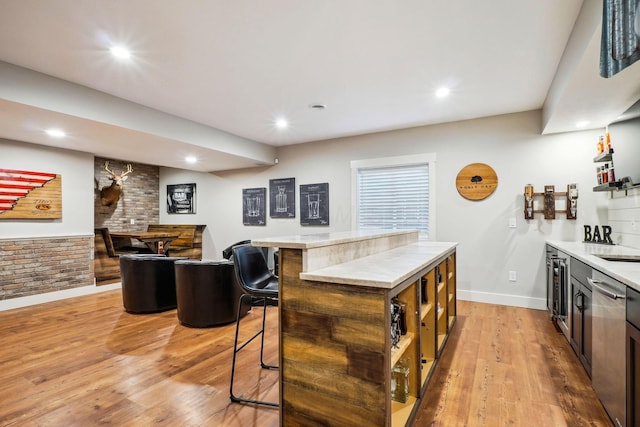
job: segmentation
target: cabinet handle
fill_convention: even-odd
[[[579,289],[575,296],[575,305],[581,312],[583,308],[583,295],[585,295]],[[578,304],[578,298],[580,298],[580,304]]]
[[[614,300],[625,299],[626,296],[620,295],[615,292],[605,288],[605,286],[610,286],[605,282],[589,278],[587,280],[592,286],[594,288],[600,293]]]

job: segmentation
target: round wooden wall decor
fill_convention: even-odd
[[[481,163],[472,163],[461,169],[456,178],[456,188],[460,195],[469,200],[481,200],[486,198],[492,194],[497,187],[498,181],[496,172],[488,165]]]

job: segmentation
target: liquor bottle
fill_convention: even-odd
[[[598,155],[603,153],[605,149],[604,140],[604,136],[600,136],[597,145],[597,153]]]
[[[410,370],[406,359],[402,358],[393,366],[391,380],[391,398],[396,401],[402,403],[406,403],[409,397],[410,390],[409,381]]]
[[[615,182],[615,173],[613,163],[611,163],[611,165],[608,171],[608,181],[611,182]]]

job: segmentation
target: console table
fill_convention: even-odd
[[[411,424],[449,333],[455,322],[456,310],[455,281],[455,243],[418,241],[418,231],[355,231],[252,240],[253,245],[279,248],[280,289],[279,302],[280,425],[342,425],[403,426]],[[405,403],[391,401],[391,371],[401,358],[410,370],[410,397]],[[390,335],[392,298],[396,298],[407,307],[407,331],[393,349]]]

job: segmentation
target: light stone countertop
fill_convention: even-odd
[[[416,230],[388,230],[384,231],[378,230],[357,230],[351,231],[309,234],[307,235],[297,235],[269,238],[253,239],[251,242],[253,246],[286,248],[295,249],[308,249],[367,240],[374,238],[388,237],[402,235],[415,234]]]
[[[443,242],[418,241],[418,242],[396,248],[343,263],[299,274],[301,279],[308,280],[391,289],[433,263],[442,259],[456,248],[457,243]]]
[[[640,262],[608,261],[596,256],[599,255],[625,255],[640,256],[640,249],[616,245],[608,245],[578,242],[554,241],[547,241],[548,244],[589,265],[593,268],[615,279],[636,290],[640,291]]]

